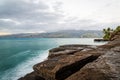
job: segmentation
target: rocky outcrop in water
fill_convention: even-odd
[[[20,80],[120,80],[120,36],[120,32],[113,36],[113,40],[104,45],[100,46],[81,45],[64,45],[57,48],[51,49],[49,52],[49,54],[48,59],[43,62],[37,64],[33,66],[34,72],[31,73],[26,75],[26,76],[19,79]]]

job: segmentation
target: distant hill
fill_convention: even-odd
[[[0,38],[99,38],[103,37],[103,35],[102,31],[94,30],[62,30],[60,31],[53,32],[43,33],[27,33],[15,34],[3,36],[0,36]]]

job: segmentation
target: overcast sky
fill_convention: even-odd
[[[44,32],[62,30],[71,29],[80,30],[78,29],[89,30],[101,30],[104,28],[109,27],[114,28],[119,25],[120,25],[120,0],[0,0],[0,34],[18,33],[39,32]]]

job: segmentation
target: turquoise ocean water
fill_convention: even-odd
[[[93,38],[34,38],[30,39],[30,38],[28,39],[0,39],[0,80],[17,80],[19,78],[32,71],[32,67],[33,65],[42,61],[46,59],[48,55],[48,50],[58,46],[60,45],[69,44],[79,44],[96,45],[101,45],[106,43],[101,42],[103,43],[95,43],[93,40]]]

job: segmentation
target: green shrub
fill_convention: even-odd
[[[103,39],[108,40],[110,39],[111,35],[111,34],[113,31],[113,29],[109,28],[105,29],[103,29],[104,36]]]
[[[111,40],[109,39],[114,36],[117,32],[120,32],[120,26],[119,26],[114,30],[108,27],[107,29],[103,29],[103,33],[104,33],[103,39],[107,40]]]

